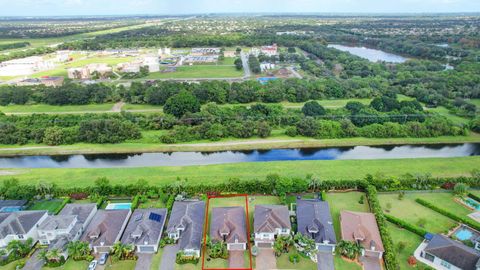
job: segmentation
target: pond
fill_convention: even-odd
[[[252,162],[285,161],[308,160],[343,160],[366,159],[385,159],[447,157],[480,156],[480,143],[467,143],[465,144],[411,145],[383,146],[365,146],[343,147],[315,148],[291,149],[254,150],[242,151],[198,152],[148,153],[134,154],[99,154],[77,155],[39,156],[28,156],[0,157],[0,168],[103,168],[126,167],[171,166],[184,166]]]
[[[348,46],[336,44],[329,44],[328,47],[337,49],[343,51],[345,51],[357,56],[367,59],[372,62],[383,61],[393,63],[402,63],[407,61],[408,59],[404,57],[390,53],[375,49],[372,49],[364,47]]]

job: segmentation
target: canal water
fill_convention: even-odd
[[[393,63],[402,63],[407,61],[408,59],[399,55],[394,54],[385,52],[380,50],[363,47],[348,46],[336,44],[329,44],[328,47],[337,49],[343,51],[345,51],[357,56],[367,59],[372,62],[383,61]]]
[[[137,154],[99,154],[77,155],[47,156],[30,156],[0,157],[0,168],[104,168],[127,167],[170,166],[184,166],[252,162],[286,161],[309,160],[348,160],[422,158],[434,158],[476,156],[480,155],[480,143],[468,143],[464,144],[411,145],[389,146],[365,146],[343,147],[317,148],[260,150],[240,151],[200,152],[147,153]]]

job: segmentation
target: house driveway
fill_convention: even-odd
[[[150,269],[151,263],[152,262],[153,254],[149,253],[138,253],[138,259],[136,265],[135,270],[139,270]]]
[[[21,269],[28,270],[40,270],[43,266],[45,262],[42,259],[38,258],[39,252],[40,254],[41,249],[37,249],[26,262],[25,266]]]
[[[274,250],[269,248],[259,248],[258,250],[258,254],[256,258],[256,269],[259,270],[268,270],[277,269],[276,262],[276,258],[274,252]]]
[[[244,253],[245,251],[241,250],[243,251],[229,251],[229,259],[228,257],[229,268],[244,268]]]
[[[174,270],[175,268],[176,255],[179,250],[179,246],[180,245],[177,244],[173,245],[168,245],[164,247],[164,249],[161,260],[159,270]],[[150,269],[148,268],[143,268],[146,269]]]
[[[317,253],[317,266],[318,270],[334,270],[334,258],[332,253],[330,252],[321,252],[321,251]]]
[[[360,259],[361,263],[362,262],[364,270],[382,270],[382,264],[380,259],[373,257],[365,257],[365,256]]]

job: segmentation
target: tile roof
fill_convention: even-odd
[[[89,242],[93,246],[101,246],[101,243],[104,243],[104,246],[109,246],[113,245],[116,240],[121,236],[122,232],[122,227],[125,222],[128,218],[130,214],[130,210],[98,210],[82,236],[80,241],[85,241]]]
[[[291,225],[290,221],[289,212],[287,206],[281,205],[256,205],[254,213],[254,232],[257,233],[263,232],[264,233],[274,233],[278,229],[284,229],[286,228],[291,229]]]
[[[383,252],[384,248],[374,214],[370,213],[357,212],[347,211],[341,211],[340,215],[341,227],[341,231],[342,239],[348,241],[360,241],[361,246],[367,250],[372,250],[379,251]]]
[[[298,230],[301,234],[313,237],[316,243],[323,243],[327,241],[330,244],[336,244],[336,236],[334,231],[332,218],[328,202],[315,199],[297,199],[296,204],[296,210]]]
[[[165,220],[167,213],[167,209],[137,209],[133,213],[121,239],[122,242],[126,244],[145,245],[154,245],[158,244],[162,235]]]
[[[180,229],[184,231],[180,235],[179,246],[181,250],[188,249],[195,249],[199,250],[201,248],[201,244],[205,219],[205,201],[176,201],[173,206],[170,216],[167,228],[167,232],[172,233]]]
[[[246,243],[248,238],[246,228],[246,213],[244,207],[217,207],[212,209],[210,228],[210,236],[212,240],[223,241],[224,239],[223,234],[226,234],[225,239],[226,243]]]
[[[20,211],[18,212],[4,213],[0,213],[0,238],[3,238],[9,235],[27,234],[38,222],[43,216],[47,214],[47,211]]]
[[[12,207],[16,206],[20,207],[24,206],[27,202],[27,200],[0,200],[0,208],[7,207]]]
[[[425,248],[424,251],[437,257],[461,269],[466,270],[476,270],[480,265],[480,252],[461,243],[453,240],[445,236],[436,233]]]

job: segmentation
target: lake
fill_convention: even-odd
[[[476,156],[480,155],[480,143],[468,143],[464,144],[413,145],[387,146],[364,146],[317,148],[260,150],[238,151],[204,152],[145,153],[141,154],[102,154],[47,156],[32,156],[0,157],[0,168],[103,168],[126,167],[171,166],[184,166],[218,164],[248,162],[288,161],[307,160],[334,160],[377,159],[424,158],[434,158]]]
[[[393,63],[405,63],[408,59],[404,57],[390,53],[385,52],[380,50],[363,47],[348,46],[336,44],[329,44],[328,47],[351,53],[352,54],[363,58],[373,62],[383,61]]]

